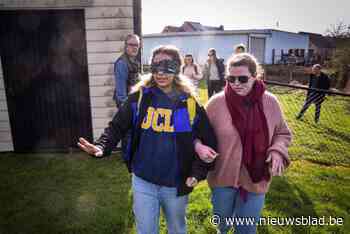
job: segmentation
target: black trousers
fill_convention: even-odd
[[[220,80],[208,80],[208,96],[209,98],[215,93],[213,92],[217,93],[221,91],[223,87],[223,82]]]
[[[320,93],[316,92],[311,92],[307,97],[302,108],[299,113],[297,117],[297,118],[301,118],[310,106],[311,104],[315,104],[316,109],[315,111],[315,115],[314,119],[316,123],[319,121],[321,110],[321,105],[325,98],[325,94]]]

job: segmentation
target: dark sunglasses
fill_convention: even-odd
[[[235,83],[237,79],[240,83],[247,83],[249,79],[249,77],[247,76],[226,76],[226,80],[231,83]]]

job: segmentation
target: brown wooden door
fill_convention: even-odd
[[[63,150],[69,147],[75,147],[79,136],[84,136],[92,140],[91,114],[86,53],[84,14],[83,10],[38,10],[36,11],[0,11],[0,51],[2,59],[5,86],[12,133],[15,151],[28,151]]]

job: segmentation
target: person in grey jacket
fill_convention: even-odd
[[[214,93],[217,93],[221,91],[223,87],[224,83],[224,79],[225,67],[223,61],[223,59],[219,59],[216,54],[216,50],[214,48],[210,48],[208,51],[208,58],[207,62],[204,66],[203,73],[203,78],[207,81],[208,87],[208,95],[209,99]]]

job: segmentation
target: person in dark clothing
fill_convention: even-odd
[[[308,90],[306,99],[302,108],[297,116],[297,119],[301,119],[311,104],[315,104],[316,109],[315,111],[315,115],[314,119],[315,123],[319,123],[321,109],[321,105],[325,99],[325,93],[321,91],[312,90]],[[309,88],[312,88],[325,90],[329,90],[330,86],[330,79],[325,73],[321,72],[322,68],[320,64],[315,64],[312,68],[312,73],[310,76],[309,84]]]
[[[168,233],[186,234],[186,209],[188,201],[188,195],[200,180],[205,179],[208,171],[214,167],[213,163],[208,164],[201,160],[203,156],[216,157],[216,138],[205,111],[196,101],[193,95],[195,91],[182,79],[187,79],[180,74],[181,59],[178,48],[171,46],[160,46],[153,51],[151,63],[151,75],[145,77],[133,88],[132,92],[98,140],[93,144],[87,142],[84,138],[80,138],[78,145],[84,151],[96,157],[109,155],[114,146],[131,130],[124,158],[129,170],[132,174],[133,208],[138,234],[149,233],[155,234],[159,233],[159,222],[160,208],[162,208],[167,223]],[[197,153],[197,144],[202,143],[214,150],[200,150],[201,157]],[[199,148],[204,149],[200,144]]]
[[[209,98],[215,93],[213,92],[217,93],[221,91],[223,87],[224,83],[225,65],[224,67],[223,59],[221,59],[217,58],[216,51],[216,50],[212,48],[208,50],[208,58],[207,62],[204,66],[203,73],[203,77],[207,80],[208,88],[208,96]]]
[[[115,91],[113,97],[117,108],[119,109],[126,99],[128,94],[131,90],[131,87],[135,85],[139,80],[139,76],[141,68],[139,61],[137,59],[137,55],[139,50],[140,44],[140,39],[138,35],[134,34],[130,34],[125,37],[124,43],[124,53],[118,58],[114,64],[115,86]],[[127,144],[127,135],[122,141],[121,147],[124,152]]]
[[[132,86],[136,84],[139,80],[139,76],[141,68],[139,61],[137,61],[136,57],[138,53],[140,45],[140,40],[138,35],[134,34],[128,34],[124,42],[124,53],[118,58],[114,64],[115,86],[115,90],[113,98],[116,102],[116,106],[119,108],[123,102],[125,102],[127,95],[130,91]]]

